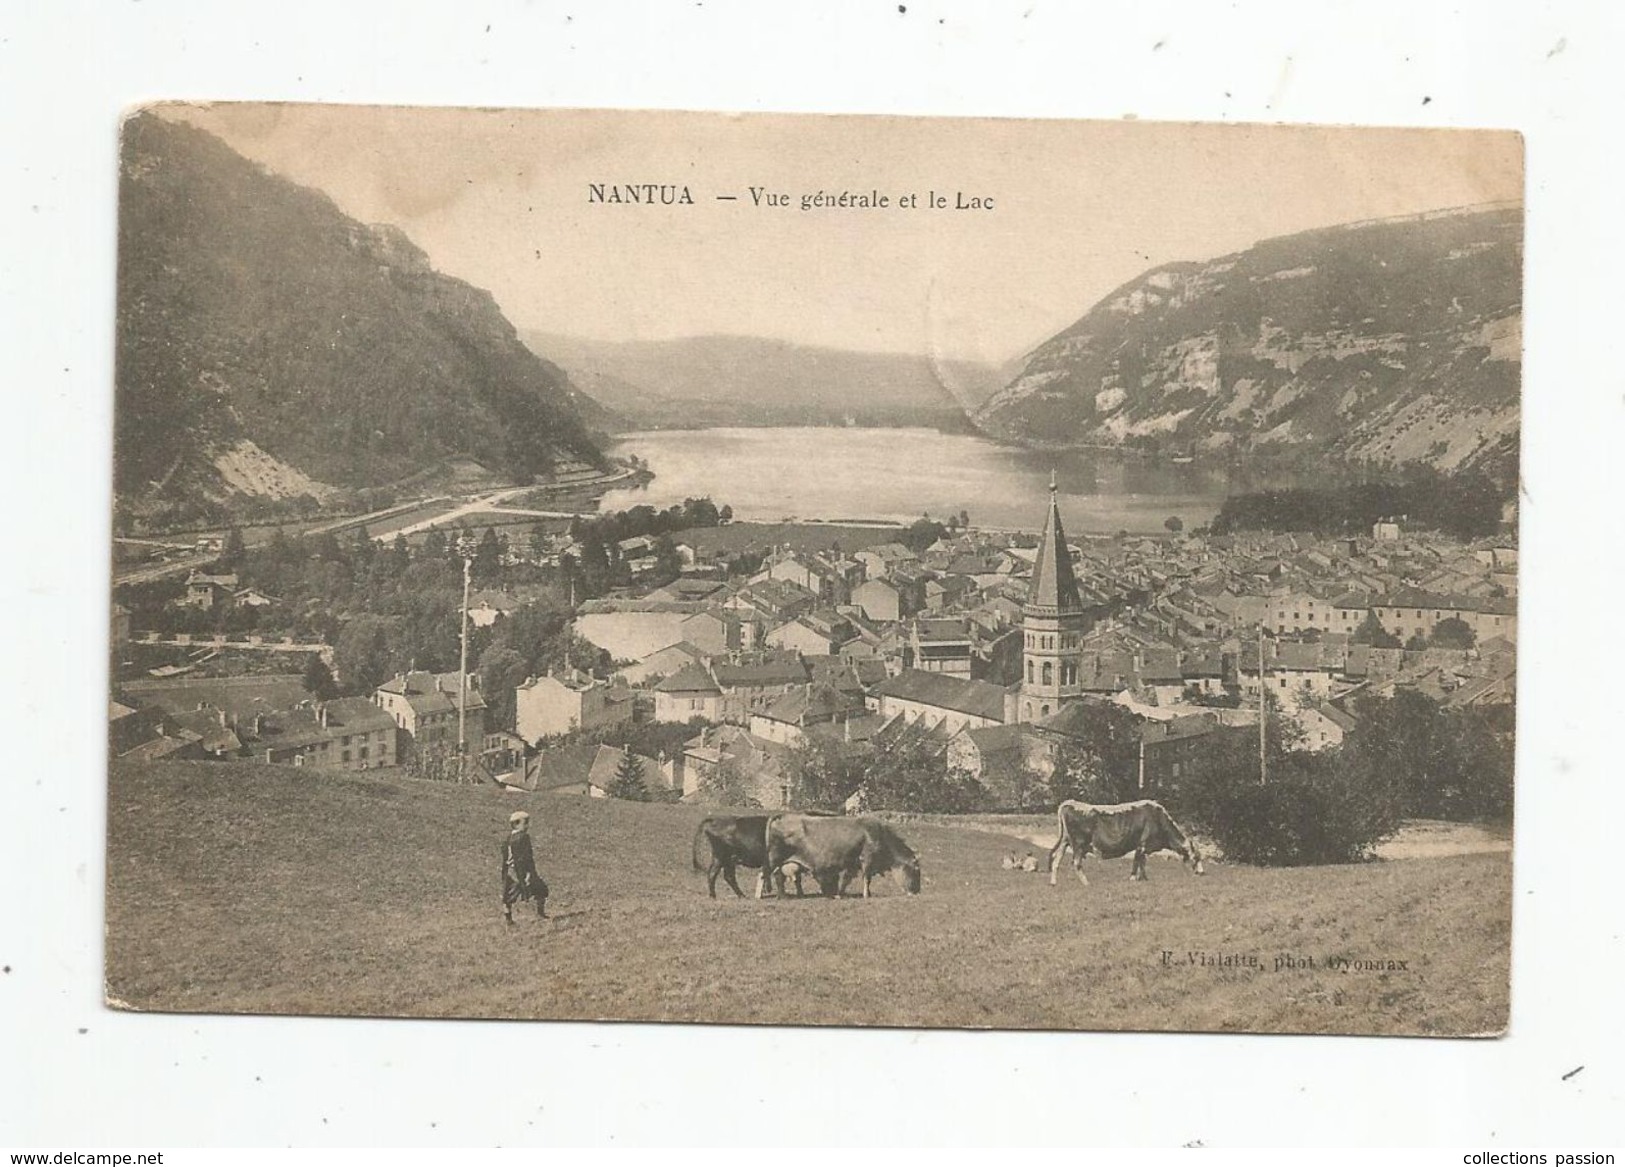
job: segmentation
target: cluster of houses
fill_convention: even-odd
[[[194,570],[187,577],[182,595],[176,601],[177,606],[193,608],[203,611],[213,611],[268,607],[277,601],[257,588],[241,586],[237,573],[212,573]]]
[[[386,682],[370,697],[316,703],[298,688],[298,677],[132,681],[116,694],[112,735],[117,756],[248,756],[270,762],[360,768],[400,766],[419,751],[455,751],[459,739],[482,775],[529,788],[603,795],[625,762],[624,750],[592,743],[635,721],[694,726],[678,750],[638,759],[648,786],[664,797],[702,799],[723,788],[773,808],[789,798],[791,753],[809,740],[859,754],[907,744],[941,757],[943,766],[982,780],[1006,806],[1020,802],[1022,785],[1046,774],[1069,741],[1085,741],[1088,703],[1113,702],[1139,716],[1141,783],[1153,790],[1212,746],[1212,735],[1252,730],[1264,692],[1299,725],[1307,749],[1334,747],[1355,724],[1352,695],[1416,688],[1447,706],[1511,710],[1516,675],[1516,550],[1502,540],[1463,544],[1384,520],[1368,538],[1316,539],[1278,534],[1066,538],[1053,489],[1039,540],[985,532],[962,532],[918,553],[894,541],[844,551],[773,548],[751,578],[729,578],[722,564],[679,542],[684,574],[665,587],[582,604],[574,628],[618,663],[607,677],[568,667],[526,679],[515,691],[513,727],[487,726],[485,699],[455,674],[409,673]],[[491,623],[517,601],[496,592],[476,597],[475,623]],[[1447,619],[1467,626],[1471,646],[1428,642]],[[1354,637],[1372,621],[1408,647],[1376,648]],[[196,590],[218,602],[232,585],[211,579]]]
[[[529,679],[519,688],[516,731],[533,749],[526,786],[583,789],[579,759],[539,748],[574,733],[634,719],[706,724],[677,754],[642,760],[671,794],[700,799],[730,770],[763,806],[779,806],[789,794],[788,752],[818,738],[846,750],[884,749],[905,733],[941,754],[944,765],[981,779],[1006,800],[1026,777],[1044,777],[1065,743],[1087,735],[1079,709],[1091,701],[1113,701],[1141,718],[1141,781],[1150,789],[1172,778],[1218,734],[1255,728],[1262,691],[1298,725],[1307,749],[1335,747],[1355,725],[1351,696],[1414,687],[1448,706],[1512,707],[1516,666],[1516,550],[1495,540],[1466,546],[1385,520],[1369,539],[1313,540],[1287,535],[1067,539],[1053,494],[1037,547],[990,533],[963,533],[919,553],[889,542],[844,553],[775,549],[754,578],[732,582],[697,573],[640,596],[584,605],[576,630],[625,663],[608,678],[577,671]],[[1444,620],[1459,619],[1472,633],[1473,647],[1379,648],[1353,639],[1370,618],[1401,641],[1427,639]]]
[[[487,726],[488,708],[473,673],[461,688],[458,674],[415,671],[395,676],[378,687],[371,696],[319,700],[307,692],[301,675],[278,674],[225,677],[174,677],[126,681],[119,685],[110,706],[110,747],[113,757],[146,760],[246,759],[270,763],[354,770],[386,769],[406,765],[416,756],[457,760],[461,753],[471,775],[488,778],[513,772],[523,765],[524,743],[505,728]]]

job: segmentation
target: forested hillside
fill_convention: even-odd
[[[147,112],[124,124],[120,193],[115,486],[125,506],[173,504],[177,500],[309,494],[384,485],[449,456],[467,457],[518,480],[545,472],[560,457],[600,460],[563,371],[527,350],[488,292],[434,271],[427,258],[398,228],[365,225],[344,215],[326,196],[268,173],[211,135]]]
[[[1353,224],[1266,240],[1245,251],[1207,261],[1159,266],[1110,294],[1073,325],[1030,353],[1022,372],[975,414],[979,427],[1000,437],[1032,443],[1117,445],[1180,454],[1210,452],[1296,453],[1303,464],[1324,456],[1378,466],[1423,463],[1445,472],[1471,466],[1504,478],[1516,461],[1520,408],[1522,208],[1496,207]]]

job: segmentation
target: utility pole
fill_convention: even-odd
[[[1267,689],[1265,673],[1264,626],[1261,619],[1259,626],[1258,641],[1259,679],[1260,685],[1259,714],[1259,735],[1260,785],[1267,784]]]
[[[463,562],[463,583],[461,613],[461,637],[458,708],[458,751],[457,774],[459,783],[467,781],[466,703],[468,678],[468,641],[469,601],[472,566],[476,551],[476,546],[472,537],[465,534],[458,539],[457,550]]]

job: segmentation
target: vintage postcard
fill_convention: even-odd
[[[1523,233],[1522,140],[1512,132],[1090,122],[168,103],[130,114],[121,138],[112,568],[106,996],[114,1007],[155,1011],[1042,1029],[1496,1035],[1509,1019]]]

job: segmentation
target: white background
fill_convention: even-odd
[[[0,17],[0,366],[4,396],[5,761],[0,847],[0,1144],[165,1146],[853,1141],[1175,1144],[1449,1144],[1486,1147],[1624,1142],[1619,796],[1621,503],[1625,377],[1620,365],[1622,20],[1608,4],[1134,4],[1112,17],[1054,3],[677,4],[288,2],[250,5],[124,0],[9,4]],[[210,98],[1486,126],[1527,133],[1528,195],[1518,830],[1512,1032],[1498,1041],[901,1032],[135,1016],[103,1009],[100,988],[108,507],[117,121],[121,107],[158,98]]]

